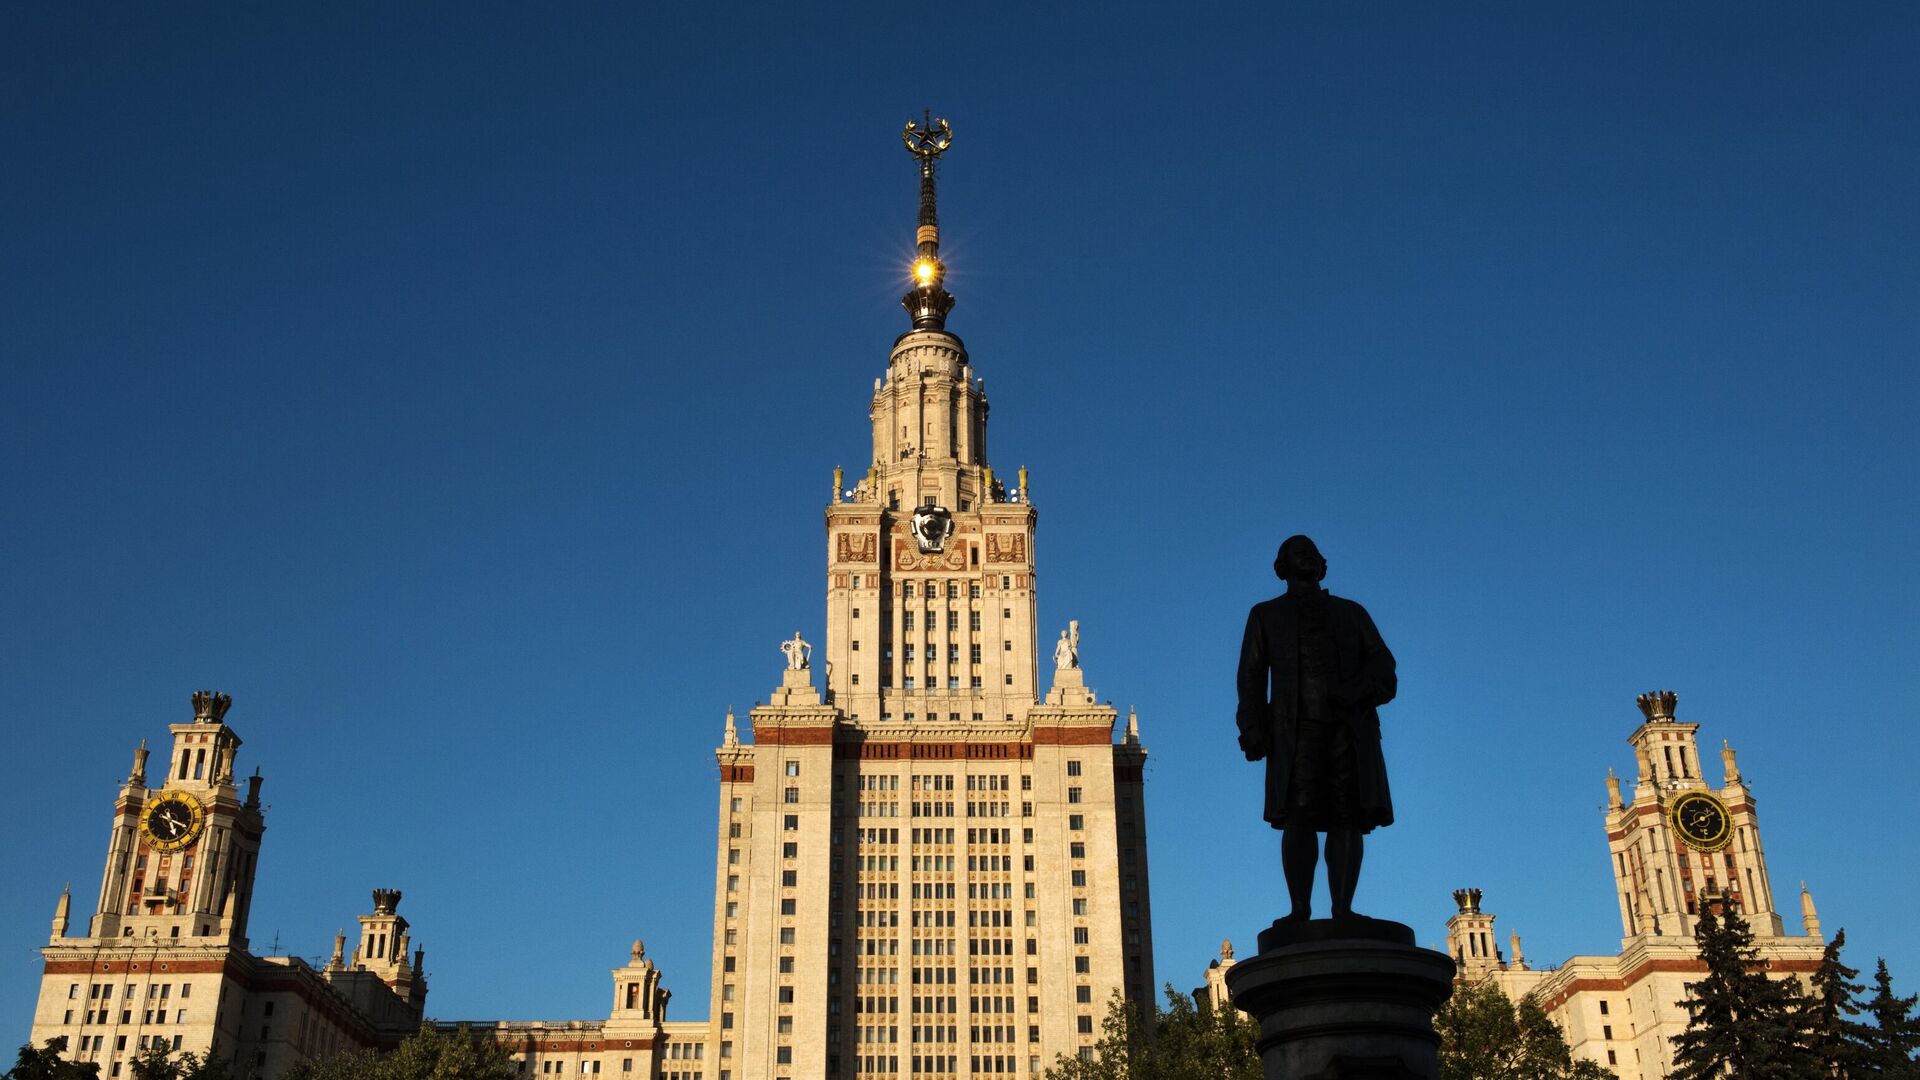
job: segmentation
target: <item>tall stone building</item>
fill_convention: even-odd
[[[1088,1052],[1112,991],[1146,1002],[1153,990],[1142,774],[1145,755],[1132,717],[1116,744],[1116,714],[1084,685],[1075,623],[1042,653],[1036,621],[1037,517],[1022,470],[1010,485],[989,466],[986,394],[963,342],[945,324],[954,299],[944,288],[932,170],[947,133],[937,120],[907,133],[921,167],[921,208],[912,288],[903,300],[912,326],[895,341],[868,404],[872,457],[864,476],[848,490],[839,471],[825,516],[826,636],[816,653],[795,635],[781,686],[751,713],[753,742],[742,742],[729,715],[720,762],[709,1066],[717,1080],[835,1076],[972,1076],[1038,1072],[1058,1055]]]
[[[920,213],[907,307],[912,326],[895,340],[868,404],[872,461],[850,488],[838,468],[825,514],[825,633],[817,648],[799,635],[784,643],[785,669],[767,704],[753,707],[747,737],[729,712],[718,757],[711,998],[707,1020],[668,1022],[664,980],[638,941],[612,976],[612,1008],[605,1020],[473,1021],[510,1049],[527,1075],[619,1075],[663,1080],[1035,1076],[1062,1054],[1090,1056],[1111,994],[1150,1003],[1154,987],[1142,771],[1146,756],[1133,715],[1124,723],[1084,683],[1076,621],[1043,646],[1036,619],[1037,516],[1022,468],[1010,482],[988,464],[986,393],[961,339],[950,330],[934,188],[934,163],[951,138],[943,120],[906,131],[920,168]],[[244,931],[262,825],[256,776],[242,801],[231,780],[238,737],[221,722],[228,699],[200,695],[195,723],[179,727],[164,789],[146,789],[143,756],[120,799],[99,912],[87,939],[65,939],[65,900],[50,947],[34,1039],[69,1034],[74,1056],[119,1065],[150,1038],[235,1061],[239,1077],[277,1078],[296,1059],[395,1042],[418,1025],[427,990],[393,891],[378,891],[351,960],[340,940],[327,967],[247,953]],[[129,992],[153,1012],[125,1008]]]
[[[144,741],[116,798],[101,888],[83,933],[71,935],[72,897],[62,892],[43,957],[41,988],[30,1036],[35,1046],[64,1037],[70,1059],[99,1064],[101,1077],[124,1076],[130,1058],[152,1046],[226,1059],[239,1077],[274,1077],[294,1061],[349,1049],[390,1047],[419,1026],[427,990],[419,951],[410,956],[408,923],[397,914],[400,892],[375,889],[373,913],[362,916],[357,948],[348,959],[342,934],[326,967],[317,969],[296,957],[258,956],[249,951],[246,933],[264,827],[258,771],[239,789],[234,770],[242,739],[224,720],[233,699],[223,694],[194,693],[192,722],[171,725],[172,748],[152,787]]]
[[[1638,768],[1630,799],[1610,771],[1605,827],[1624,936],[1616,956],[1574,956],[1555,968],[1535,969],[1527,965],[1516,932],[1503,954],[1479,888],[1455,891],[1456,912],[1447,922],[1448,947],[1465,982],[1493,981],[1515,999],[1532,992],[1563,1030],[1576,1054],[1609,1067],[1623,1080],[1656,1080],[1671,1071],[1674,1038],[1687,1028],[1686,984],[1705,972],[1692,935],[1704,902],[1720,898],[1736,907],[1752,927],[1756,944],[1772,975],[1805,979],[1818,967],[1825,945],[1812,897],[1803,887],[1799,900],[1799,933],[1789,933],[1775,901],[1759,829],[1756,800],[1740,772],[1733,749],[1723,742],[1721,786],[1710,786],[1697,744],[1697,725],[1676,720],[1677,694],[1664,690],[1637,698],[1643,721],[1630,737]]]

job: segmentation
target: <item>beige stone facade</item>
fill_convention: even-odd
[[[426,993],[418,953],[408,957],[407,923],[397,913],[399,892],[376,890],[374,913],[362,917],[361,945],[348,959],[339,940],[332,961],[319,971],[297,958],[253,955],[246,936],[257,859],[265,829],[258,773],[237,786],[234,770],[242,739],[223,721],[232,699],[206,691],[194,695],[194,721],[172,726],[173,748],[151,788],[144,742],[116,799],[100,893],[83,933],[72,936],[72,898],[63,892],[43,955],[42,984],[30,1036],[35,1045],[65,1037],[70,1058],[99,1064],[101,1077],[124,1076],[129,1058],[153,1045],[229,1060],[237,1077],[276,1077],[292,1062],[357,1048],[390,1046],[419,1026]]]
[[[1629,799],[1610,773],[1605,826],[1623,928],[1620,952],[1613,955],[1576,956],[1555,967],[1535,969],[1526,964],[1517,933],[1510,936],[1506,953],[1499,948],[1494,915],[1482,909],[1479,889],[1456,891],[1456,913],[1447,921],[1448,945],[1466,982],[1492,980],[1515,999],[1532,992],[1564,1031],[1576,1054],[1611,1068],[1623,1080],[1655,1080],[1671,1071],[1674,1038],[1687,1027],[1686,986],[1704,971],[1691,935],[1703,902],[1710,897],[1724,897],[1743,912],[1771,974],[1805,979],[1818,965],[1825,945],[1811,896],[1802,889],[1798,933],[1788,933],[1776,907],[1759,830],[1756,801],[1740,774],[1733,750],[1723,744],[1721,786],[1708,784],[1696,742],[1697,725],[1675,720],[1676,694],[1661,692],[1639,698],[1644,721],[1631,736],[1639,771]]]
[[[475,1022],[513,1050],[527,1075],[609,1075],[688,1080],[1036,1075],[1061,1055],[1090,1055],[1112,993],[1149,1003],[1154,989],[1141,745],[1136,716],[1125,722],[1085,684],[1077,620],[1043,645],[1036,618],[1038,521],[1023,467],[1011,483],[988,465],[986,392],[959,337],[945,329],[937,228],[923,218],[908,308],[916,327],[895,340],[867,407],[873,458],[851,487],[839,468],[825,513],[825,631],[817,646],[798,635],[780,646],[784,669],[766,704],[751,709],[749,733],[728,713],[718,759],[711,996],[707,1021],[667,1023],[668,992],[639,944],[614,976],[614,1005],[605,1021]],[[85,1059],[117,1064],[158,1028],[179,1048],[232,1056],[246,1076],[275,1077],[295,1058],[389,1043],[418,1024],[426,992],[393,893],[378,892],[350,962],[341,941],[326,969],[247,953],[244,927],[262,826],[256,780],[243,802],[229,770],[238,738],[215,717],[180,726],[165,792],[148,789],[139,768],[121,795],[101,903],[89,938],[54,940],[35,1038],[70,1034]],[[207,813],[192,847],[168,856],[141,848],[134,825],[158,797],[189,791]],[[185,1017],[174,1004],[148,1021],[120,1006],[126,995],[188,994],[181,971],[195,973]],[[931,215],[931,162],[923,173],[923,215]]]
[[[1060,1055],[1092,1046],[1110,992],[1148,1000],[1153,984],[1140,746],[1134,721],[1116,744],[1116,713],[1086,688],[1073,637],[1042,658],[1035,618],[1037,515],[1023,484],[1007,487],[986,464],[986,396],[958,337],[929,328],[899,338],[870,403],[873,458],[864,480],[836,491],[826,511],[827,635],[806,666],[790,666],[767,703],[753,708],[751,743],[728,716],[720,762],[709,1071],[714,1080],[856,1075],[955,1077],[1038,1072]]]
[[[1075,622],[1043,651],[1035,615],[1037,518],[1022,468],[1010,484],[987,463],[987,398],[962,341],[938,318],[937,230],[923,225],[919,286],[908,298],[918,327],[896,339],[867,407],[873,458],[852,485],[838,468],[825,514],[825,636],[780,642],[780,682],[746,720],[726,714],[719,748],[709,1020],[666,1024],[663,989],[654,1015],[629,1035],[597,1022],[494,1025],[534,1074],[638,1073],[680,1080],[1036,1075],[1062,1054],[1089,1054],[1111,993],[1150,1001],[1154,985],[1140,738],[1135,716],[1119,731],[1117,714],[1085,685]]]

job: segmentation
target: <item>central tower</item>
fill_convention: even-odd
[[[1060,632],[1045,696],[1035,616],[1035,515],[1022,469],[1011,487],[987,464],[987,398],[961,339],[945,327],[953,302],[940,253],[935,168],[953,139],[949,123],[927,116],[902,132],[919,170],[920,202],[905,308],[912,326],[895,341],[869,401],[872,459],[853,485],[838,468],[826,512],[826,637],[816,654],[799,635],[783,646],[788,668],[768,704],[754,707],[750,743],[729,714],[721,748],[712,1016],[706,1060],[715,1080],[789,1080],[796,1077],[965,1077],[1039,1073],[1061,1054],[1089,1056],[1111,994],[1150,1001],[1153,983],[1141,771],[1145,758],[1133,717],[1115,743],[1116,713],[1084,686],[1077,623]]]
[[[961,339],[944,326],[955,299],[944,287],[946,269],[940,258],[934,165],[952,140],[947,122],[931,120],[906,128],[905,141],[920,163],[920,213],[910,291],[902,299],[913,327],[895,340],[884,376],[875,380],[869,408],[872,454],[865,478],[848,491],[839,473],[827,515],[829,570],[826,651],[828,692],[853,724],[872,729],[911,723],[1018,724],[1036,697],[1037,670],[1033,565],[1035,513],[1026,498],[1024,477],[1012,491],[995,477],[986,453],[988,401]]]

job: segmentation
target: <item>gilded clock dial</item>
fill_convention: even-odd
[[[140,820],[142,834],[149,847],[157,851],[170,852],[187,848],[198,836],[204,820],[204,811],[198,800],[183,792],[164,792],[148,805]]]
[[[1713,795],[1703,792],[1688,792],[1675,801],[1670,811],[1670,819],[1674,829],[1685,843],[1699,850],[1712,851],[1725,846],[1731,836],[1730,818],[1723,804]]]

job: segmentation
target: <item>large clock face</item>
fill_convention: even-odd
[[[1673,804],[1670,810],[1670,820],[1675,831],[1686,844],[1700,851],[1716,851],[1725,846],[1731,838],[1730,818],[1724,805],[1711,794],[1696,791],[1683,794]]]
[[[165,791],[147,806],[140,820],[141,835],[150,848],[162,853],[182,850],[192,844],[198,837],[204,822],[204,809],[197,799],[187,793],[178,791]]]

